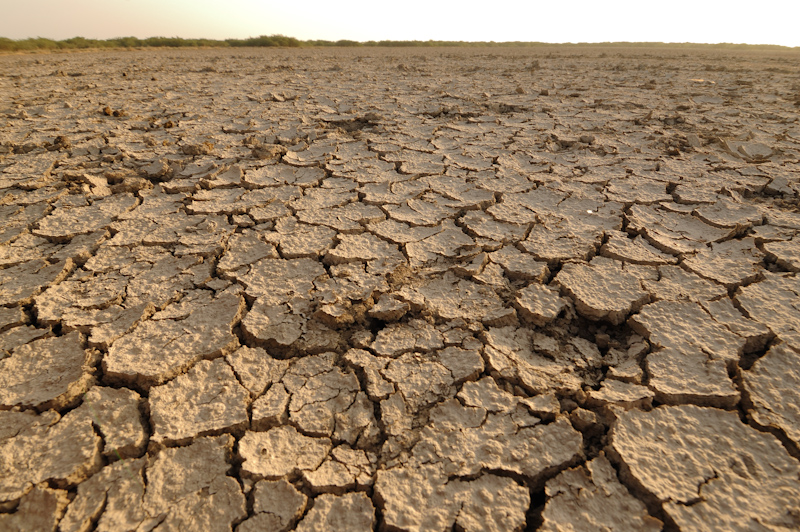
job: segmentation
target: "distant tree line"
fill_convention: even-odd
[[[40,37],[17,40],[0,37],[0,52],[85,49],[96,48],[136,48],[159,47],[328,47],[332,46],[345,47],[463,47],[467,46],[514,47],[553,46],[549,43],[513,41],[514,42],[495,42],[441,41],[433,40],[423,41],[415,40],[409,41],[387,40],[361,42],[352,40],[308,40],[304,41],[281,35],[262,36],[243,39],[228,39],[224,40],[202,39],[186,39],[178,37],[152,37],[144,39],[133,37],[124,37],[101,40],[78,37],[62,40],[54,40]],[[775,45],[754,45],[725,43],[719,44],[633,42],[607,42],[603,43],[567,43],[559,46],[636,47],[654,47],[687,48],[702,47],[726,49],[799,49]]]
[[[188,39],[177,37],[152,37],[144,39],[133,37],[124,37],[101,40],[76,37],[59,41],[40,37],[17,40],[0,37],[0,51],[57,50],[100,48],[190,47],[295,47],[304,46],[303,42],[295,38],[281,35],[263,36],[244,39],[228,39],[224,40],[202,39]]]

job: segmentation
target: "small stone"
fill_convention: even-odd
[[[686,139],[689,146],[694,148],[698,148],[702,147],[702,144],[700,139],[698,135],[693,133],[690,133],[686,135]]]
[[[165,160],[157,160],[141,169],[145,176],[149,178],[157,178],[165,176],[170,170],[170,167]]]
[[[273,144],[263,145],[253,148],[252,152],[252,156],[257,159],[265,160],[276,159],[287,153],[287,150],[284,146]]]
[[[214,145],[209,142],[205,142],[197,144],[188,144],[181,147],[182,152],[187,155],[206,155],[211,154],[214,149]]]

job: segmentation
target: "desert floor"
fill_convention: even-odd
[[[800,53],[678,49],[672,48],[523,48],[154,50],[1,56],[0,73],[0,529],[45,531],[470,530],[758,531],[800,529],[800,125]]]

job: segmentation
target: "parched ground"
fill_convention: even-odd
[[[553,48],[442,49],[156,50],[0,56],[0,530],[49,531],[362,531],[598,531],[782,531],[800,528],[800,150],[798,54],[660,48]]]

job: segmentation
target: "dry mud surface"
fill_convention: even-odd
[[[800,528],[800,191],[798,54],[627,49],[524,49],[147,51],[0,57],[0,530],[76,531],[362,531],[598,531],[782,531]]]

